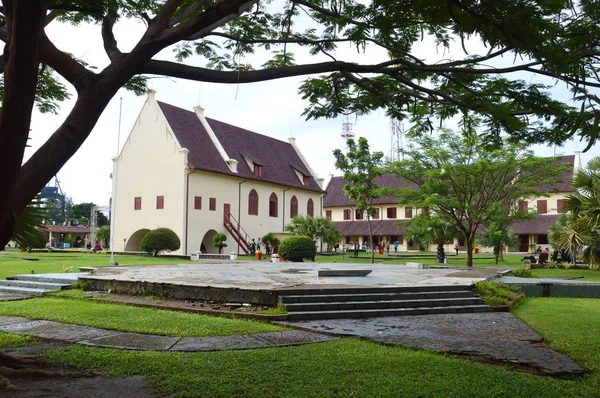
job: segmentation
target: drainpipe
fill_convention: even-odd
[[[249,180],[246,179],[242,181],[238,184],[238,223],[242,224],[241,223],[241,185]],[[238,257],[240,254],[240,250],[239,243],[237,247],[237,251]]]
[[[185,245],[184,250],[184,255],[188,255],[188,251],[189,217],[189,177],[193,172],[194,174],[195,170],[192,170],[192,171],[186,174],[186,181],[185,208],[186,206],[185,220],[186,224],[185,225],[185,236],[184,241]]]
[[[286,205],[285,198],[285,192],[291,189],[292,188],[288,188],[284,190],[283,191],[282,211],[282,232],[285,231],[285,209]]]

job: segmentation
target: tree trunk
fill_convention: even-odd
[[[445,251],[443,245],[444,244],[438,244],[437,246],[436,261],[439,263],[444,263],[445,255]]]
[[[470,237],[465,241],[467,254],[466,259],[466,266],[468,267],[472,267],[473,265],[473,244],[474,238]]]
[[[375,250],[373,244],[373,238],[371,226],[370,217],[367,212],[367,221],[369,234],[369,238],[370,242],[369,243],[371,250],[371,264],[375,263],[374,262],[374,258]]]
[[[4,74],[4,88],[2,106],[2,111],[0,115],[0,169],[3,175],[2,184],[3,193],[0,197],[0,250],[3,250],[6,244],[13,234],[15,214],[11,208],[11,199],[14,193],[21,194],[16,187],[24,152],[29,134],[31,115],[34,102],[37,82],[39,47],[38,38],[40,34],[46,10],[46,4],[42,1],[33,2],[18,0],[10,2],[4,2],[9,41],[5,47],[4,58],[5,63]]]

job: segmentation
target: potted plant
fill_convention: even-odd
[[[256,260],[261,260],[262,258],[262,252],[259,248],[259,250],[256,250],[255,254],[256,258]]]
[[[473,250],[474,253],[477,254],[479,253],[479,247],[475,246]]]

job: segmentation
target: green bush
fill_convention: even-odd
[[[481,281],[474,285],[474,292],[482,298],[485,304],[493,306],[506,305],[515,300],[520,291],[520,288],[515,286],[510,286],[501,282]]]
[[[525,278],[533,278],[535,277],[531,271],[527,269],[514,269],[504,275],[509,276]]]
[[[141,241],[141,246],[142,250],[151,253],[155,256],[162,250],[167,250],[174,251],[180,248],[180,240],[175,232],[167,228],[158,228],[147,233]]]
[[[316,248],[312,238],[305,236],[289,236],[281,241],[279,248],[279,256],[287,260],[294,262],[303,262],[304,259],[310,259],[314,261],[316,254]]]
[[[221,254],[223,247],[227,247],[227,243],[225,243],[227,236],[223,233],[218,233],[213,237],[213,242],[215,247],[218,248],[219,254]]]

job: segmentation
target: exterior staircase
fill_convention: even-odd
[[[72,278],[57,276],[50,276],[42,274],[38,275],[34,274],[26,274],[22,275],[9,276],[6,280],[0,280],[0,293],[6,293],[19,294],[31,296],[40,296],[48,292],[52,291],[65,289],[70,287],[78,280]]]
[[[457,285],[431,286],[353,288],[307,289],[280,290],[278,295],[289,313],[289,321],[349,318],[359,318],[397,316],[460,313],[491,312],[492,308],[484,304],[482,300],[474,295],[470,287]]]
[[[224,215],[224,226],[225,228],[241,248],[247,256],[250,253],[249,249],[250,245],[250,237],[246,232],[241,226],[239,222],[229,213]]]

